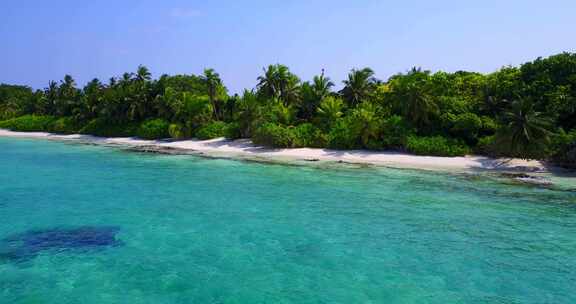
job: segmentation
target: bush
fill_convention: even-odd
[[[242,137],[241,135],[241,131],[240,124],[236,122],[232,122],[234,123],[229,123],[227,126],[225,134],[225,137],[229,139],[238,139]]]
[[[255,144],[270,147],[285,148],[289,148],[293,147],[294,139],[294,134],[288,128],[278,125],[274,123],[265,123],[256,129],[253,135],[252,139]]]
[[[170,124],[168,128],[168,132],[170,137],[176,139],[182,139],[189,138],[191,137],[191,133],[189,128],[181,124]]]
[[[482,127],[480,133],[483,135],[494,135],[498,128],[498,125],[494,119],[490,117],[486,116],[482,116],[481,118],[482,122]]]
[[[352,149],[359,148],[358,139],[350,124],[348,119],[338,119],[334,125],[331,129],[328,135],[328,147],[335,149]]]
[[[492,135],[490,136],[486,136],[479,139],[477,144],[473,151],[476,153],[482,155],[494,156],[495,155],[494,150],[494,145],[495,137],[496,136]]]
[[[74,119],[70,117],[63,117],[52,122],[48,127],[49,132],[64,134],[73,134],[78,132],[81,128],[81,124],[79,123]]]
[[[138,129],[138,125],[134,123],[128,123],[122,124],[116,123],[112,123],[103,119],[93,119],[86,125],[80,129],[79,133],[105,137],[131,137],[136,135]]]
[[[459,141],[453,139],[449,139],[441,136],[426,137],[408,136],[407,148],[409,152],[419,155],[450,156],[463,156],[470,153],[470,149],[466,145]]]
[[[162,119],[152,119],[146,121],[142,123],[138,129],[137,136],[146,139],[161,139],[170,137],[168,131],[169,127],[169,123]]]
[[[226,123],[221,121],[214,121],[200,127],[195,134],[197,138],[204,140],[216,138],[220,137],[224,137],[226,136],[227,128],[228,127]]]
[[[571,132],[567,133],[560,129],[560,132],[552,137],[552,155],[551,160],[556,163],[562,166],[572,168],[576,168],[576,130],[572,130]]]
[[[407,138],[415,132],[413,131],[402,117],[397,115],[394,115],[384,120],[383,124],[382,133],[382,147],[385,149],[402,149],[406,146],[407,142]]]
[[[475,144],[477,140],[477,137],[483,125],[482,121],[476,114],[472,113],[465,113],[456,116],[453,127],[450,129],[451,133],[460,138],[464,139],[467,143],[471,144]]]
[[[49,131],[49,127],[57,118],[50,116],[24,115],[19,117],[14,118],[4,121],[0,122],[0,128],[8,129],[14,131],[32,132],[33,131]]]
[[[289,128],[288,131],[293,133],[292,137],[294,141],[292,144],[293,147],[308,147],[321,148],[326,147],[327,143],[327,137],[320,129],[309,123],[304,123],[293,128]]]

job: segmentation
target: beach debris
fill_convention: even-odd
[[[92,251],[112,247],[121,246],[123,243],[115,238],[120,229],[118,227],[110,226],[95,227],[91,226],[83,226],[72,228],[57,228],[41,230],[32,230],[10,236],[0,240],[0,258],[4,260],[9,260],[17,262],[27,261],[33,259],[39,254],[45,251],[60,252],[68,251],[73,252]]]

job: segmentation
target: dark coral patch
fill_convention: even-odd
[[[61,228],[41,230],[33,230],[7,237],[0,242],[0,256],[6,259],[17,261],[24,261],[32,259],[44,251],[53,251],[57,252],[68,251],[88,251],[123,245],[122,242],[116,239],[116,235],[119,231],[119,227],[99,227],[83,226],[85,227],[67,228]]]

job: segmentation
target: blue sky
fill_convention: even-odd
[[[393,74],[418,66],[435,71],[469,70],[491,72],[504,65],[515,65],[542,56],[547,56],[564,51],[576,52],[576,0],[494,0],[472,1],[453,0],[419,1],[415,0],[395,1],[347,0],[315,1],[311,0],[261,1],[66,1],[21,0],[0,2],[0,82],[30,85],[37,88],[45,87],[49,80],[57,80],[70,73],[81,85],[95,77],[106,80],[127,71],[134,71],[140,63],[148,66],[156,78],[161,74],[200,73],[207,67],[216,68],[232,93],[253,87],[264,66],[273,63],[285,64],[305,81],[324,68],[333,81],[340,82],[351,68],[369,66],[375,70],[378,78],[386,79]]]

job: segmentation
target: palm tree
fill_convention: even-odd
[[[239,109],[238,120],[240,127],[240,132],[242,137],[246,138],[251,136],[255,126],[255,122],[260,116],[260,106],[256,94],[252,91],[244,90],[243,94],[239,102]]]
[[[48,86],[44,91],[43,106],[42,106],[44,114],[51,115],[55,114],[56,112],[56,107],[58,96],[58,86],[57,82],[53,81],[49,81],[49,85]]]
[[[543,114],[534,110],[534,104],[531,100],[520,98],[512,103],[511,109],[505,112],[502,117],[503,126],[498,131],[496,135],[495,147],[498,152],[511,156],[527,159],[542,157],[545,153],[547,144],[549,143],[551,121],[543,116]]]
[[[277,87],[276,83],[277,69],[278,65],[270,65],[265,69],[263,69],[264,75],[257,77],[258,82],[257,87],[258,93],[265,97],[270,98],[277,97]]]
[[[340,98],[336,98],[332,96],[328,96],[322,100],[317,110],[319,116],[321,120],[323,125],[328,129],[343,115],[343,102]]]
[[[415,127],[425,127],[430,121],[432,114],[438,113],[438,107],[432,96],[429,92],[429,71],[423,71],[418,68],[413,68],[405,75],[401,74],[394,76],[389,80],[388,84],[395,106],[403,115],[405,120],[412,123]]]
[[[428,95],[423,88],[416,83],[409,83],[405,89],[407,90],[404,92],[403,113],[405,118],[416,126],[423,126],[429,123],[430,119],[430,114],[438,112],[438,107],[430,95]]]
[[[137,69],[136,78],[139,81],[143,82],[151,80],[151,74],[148,68],[142,65],[139,65]]]
[[[321,75],[317,76],[314,76],[313,81],[311,87],[317,100],[322,100],[330,94],[330,91],[334,84],[330,79],[329,77],[325,77],[324,74],[324,69],[322,69]]]
[[[58,114],[62,116],[67,116],[71,115],[78,100],[79,94],[78,89],[75,88],[76,84],[72,76],[66,74],[58,89],[57,105],[56,109]]]
[[[285,106],[289,106],[298,103],[300,99],[300,79],[296,76],[292,74],[288,74],[287,78],[280,78],[280,98],[283,102]]]
[[[350,106],[354,106],[367,99],[371,96],[374,90],[377,81],[374,76],[374,72],[369,68],[364,68],[360,70],[353,69],[348,75],[348,79],[343,81],[345,85],[341,92],[341,93]]]
[[[222,82],[218,73],[217,73],[212,69],[205,69],[202,78],[206,85],[208,96],[213,109],[213,114],[216,119],[220,118],[219,117],[218,105],[216,103],[216,97],[218,89],[222,86]]]
[[[380,131],[382,124],[381,115],[379,115],[379,108],[372,103],[368,102],[364,102],[359,106],[352,112],[353,121],[353,125],[356,130],[357,134],[359,134],[362,146],[366,148],[369,148],[372,139],[376,139]]]
[[[259,95],[269,99],[278,98],[286,105],[294,104],[299,100],[300,80],[298,77],[290,72],[287,66],[279,64],[274,65],[269,65],[267,69],[264,69],[264,75],[258,77],[258,82],[257,87]]]

